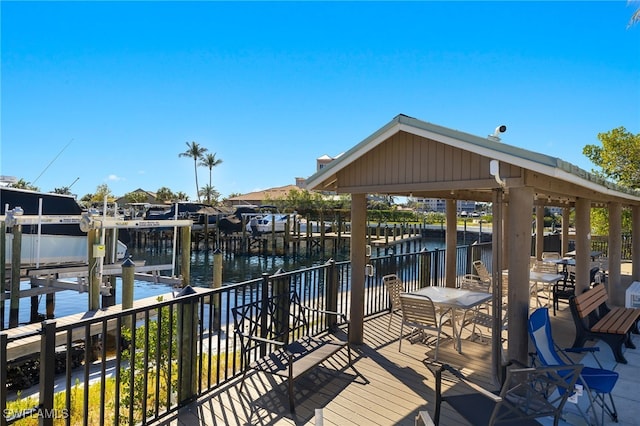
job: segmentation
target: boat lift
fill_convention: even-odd
[[[37,225],[36,244],[38,256],[36,268],[28,271],[32,284],[43,287],[20,291],[21,267],[20,251],[11,254],[11,297],[2,291],[0,295],[0,301],[11,299],[13,305],[17,304],[20,297],[32,297],[37,294],[47,294],[60,290],[74,289],[80,292],[89,291],[89,310],[99,308],[99,294],[109,294],[111,287],[102,285],[103,275],[117,275],[122,269],[114,267],[117,257],[118,242],[115,233],[110,243],[112,247],[110,263],[105,265],[105,256],[107,251],[105,245],[105,231],[115,229],[145,229],[174,227],[174,247],[176,247],[178,228],[180,228],[183,247],[190,247],[190,229],[193,223],[190,219],[153,220],[133,219],[129,220],[101,215],[94,211],[85,212],[81,215],[23,215],[23,210],[19,207],[6,211],[6,215],[0,217],[7,227],[14,227],[18,225]],[[87,234],[84,253],[89,253],[88,266],[68,265],[51,268],[40,268],[39,258],[41,226],[53,224],[76,225]],[[149,271],[155,273],[161,270],[171,270],[171,278],[167,278],[172,284],[189,282],[190,268],[190,249],[182,251],[182,277],[175,277],[176,250],[173,251],[172,265],[144,265],[136,267],[136,279],[158,280],[158,275],[148,275]],[[75,282],[68,280],[75,277]],[[88,277],[88,285],[84,281]]]

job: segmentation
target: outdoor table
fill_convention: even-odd
[[[564,279],[564,275],[562,274],[551,273],[547,272],[529,271],[530,278],[530,290],[532,290],[534,284],[536,287],[536,299],[538,306],[542,306],[537,295],[537,284],[542,283],[544,288],[547,292],[547,306],[550,300],[551,302],[552,292],[549,290],[559,281]],[[503,270],[503,275],[507,275],[509,270]]]
[[[443,307],[452,309],[452,324],[454,339],[457,339],[457,351],[461,354],[461,336],[462,329],[457,333],[456,316],[457,309],[468,310],[488,301],[492,298],[492,294],[484,292],[478,292],[464,289],[435,286],[427,286],[419,289],[410,293],[415,295],[428,296],[434,304]]]
[[[546,289],[547,293],[547,306],[551,300],[552,294],[552,287],[557,284],[557,282],[564,279],[564,275],[560,274],[548,273],[544,272],[530,271],[530,282],[536,285],[536,299],[539,306],[541,306],[540,302],[537,296],[537,283],[543,283],[543,289]]]
[[[544,262],[548,263],[552,263],[558,265],[562,265],[562,272],[561,272],[564,276],[564,281],[566,282],[567,281],[569,277],[568,270],[567,266],[575,266],[576,264],[575,258],[561,258],[563,259],[558,259],[544,260]]]
[[[597,257],[599,257],[603,254],[602,253],[601,251],[591,251],[590,254],[590,256],[593,262]],[[575,257],[576,255],[576,251],[575,250],[565,253],[565,256]]]

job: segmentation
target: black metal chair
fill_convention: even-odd
[[[445,402],[469,422],[473,425],[509,425],[518,426],[539,425],[537,418],[553,418],[554,424],[557,426],[564,406],[569,397],[573,392],[583,365],[562,365],[531,368],[508,367],[505,381],[499,392],[492,392],[468,380],[460,371],[446,364],[433,372],[436,378],[436,397],[434,419],[435,426],[440,424],[441,403]],[[442,391],[443,375],[455,382],[444,395]]]
[[[556,312],[559,308],[559,301],[564,300],[568,301],[570,297],[575,296],[575,271],[569,270],[565,279],[556,283],[553,287],[553,296],[552,300],[553,310],[553,314],[555,317]],[[590,286],[596,281],[596,277],[600,270],[600,267],[593,267],[590,271]]]

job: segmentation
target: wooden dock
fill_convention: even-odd
[[[88,292],[87,278],[88,274],[88,265],[76,266],[70,265],[55,267],[26,269],[21,274],[24,278],[28,278],[32,286],[30,289],[20,290],[19,298],[25,298],[56,293],[60,291],[71,290],[81,293]],[[142,264],[135,267],[135,280],[174,285],[179,285],[182,281],[178,278],[159,275],[161,271],[167,271],[172,269],[172,264],[146,265]],[[111,264],[104,267],[103,276],[121,276],[122,270],[120,265]],[[0,292],[0,302],[10,299],[10,292]],[[7,280],[4,290],[11,291],[10,284]]]
[[[11,361],[40,352],[41,339],[40,332],[42,328],[41,323],[34,323],[4,330],[2,332],[8,336],[9,342],[7,346],[7,361]],[[61,326],[76,324],[80,321],[92,318],[102,318],[122,311],[122,305],[115,305],[105,308],[66,316],[55,319],[56,325]],[[173,299],[174,295],[170,292],[162,295],[141,299],[133,302],[133,308],[139,308],[152,306],[158,303],[158,298],[161,297],[165,300],[169,299]],[[84,341],[86,337],[86,332],[85,328],[74,328],[71,334],[71,342]],[[102,324],[98,322],[90,327],[89,335],[93,336],[102,334],[103,330]],[[67,344],[67,332],[59,332],[56,336],[56,346]],[[107,331],[114,331],[117,323],[115,319],[107,322]],[[196,289],[196,291],[203,291],[207,289]]]

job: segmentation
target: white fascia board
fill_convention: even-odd
[[[563,169],[575,167],[569,163],[554,157],[503,144],[505,151],[495,149],[482,145],[434,132],[424,128],[406,124],[400,124],[400,130],[433,140],[496,160],[501,161],[577,185],[611,196],[640,202],[640,196],[612,188],[617,185],[610,183],[606,184],[583,178],[574,173]],[[521,156],[504,152],[512,150],[539,157],[540,162]],[[502,143],[486,140],[488,145]],[[576,167],[576,169],[582,171],[588,176],[592,176],[590,173]]]
[[[324,180],[333,174],[336,174],[353,162],[376,147],[399,131],[400,127],[396,119],[394,120],[377,132],[362,141],[346,152],[335,159],[318,172],[307,179],[306,184],[306,188],[313,188],[318,185]]]

